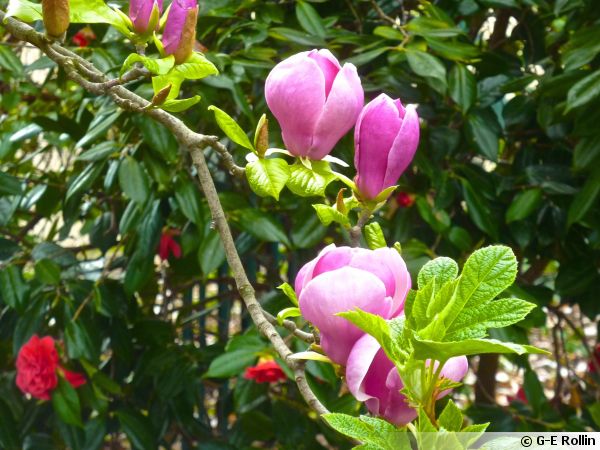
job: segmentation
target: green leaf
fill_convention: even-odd
[[[296,16],[300,24],[309,34],[323,38],[327,35],[326,30],[321,18],[313,6],[304,1],[298,1],[296,4]]]
[[[245,368],[253,364],[258,356],[254,353],[246,349],[227,352],[216,357],[211,363],[207,372],[203,376],[203,378],[228,378],[239,375]]]
[[[337,413],[329,413],[321,416],[330,426],[339,432],[354,439],[364,442],[364,445],[355,448],[386,450],[410,450],[411,448],[407,432],[399,429],[390,423],[382,419],[366,416],[354,417],[349,415]]]
[[[497,161],[498,157],[499,143],[499,136],[500,130],[494,115],[485,110],[481,112],[474,112],[469,115],[467,121],[467,130],[473,141],[481,154],[492,161]]]
[[[311,161],[312,170],[308,168],[301,162],[299,161],[290,167],[290,177],[287,183],[287,187],[295,194],[303,197],[318,196],[324,197],[327,185],[337,177],[331,170],[329,163],[322,161]]]
[[[280,289],[288,298],[295,306],[298,306],[298,299],[294,289],[290,284],[286,282],[278,286],[277,289]]]
[[[313,204],[312,206],[316,211],[318,217],[320,221],[324,226],[328,226],[334,222],[338,223],[344,226],[349,226],[350,224],[348,217],[337,210],[335,207],[323,204]]]
[[[450,258],[444,257],[439,257],[426,263],[419,272],[418,277],[418,285],[419,289],[423,289],[432,279],[435,279],[436,286],[439,288],[447,282],[454,280],[458,274],[458,266],[456,262]]]
[[[68,424],[83,427],[83,424],[81,418],[81,408],[78,395],[75,389],[63,377],[59,377],[57,388],[52,393],[52,404],[54,409],[62,421]]]
[[[103,0],[69,0],[70,10],[70,22],[87,24],[96,23],[105,23],[110,24],[126,36],[131,37],[130,29],[133,25],[126,15],[117,13],[114,9],[110,8]]]
[[[498,226],[484,198],[480,192],[476,191],[468,181],[463,179],[461,182],[463,189],[463,193],[467,208],[467,212],[477,227],[486,233],[496,241],[498,240],[499,233]]]
[[[153,425],[149,418],[137,412],[132,411],[118,410],[116,413],[122,428],[135,450],[153,450],[157,448],[157,444]]]
[[[582,170],[591,168],[593,164],[598,162],[600,158],[600,133],[581,139],[576,145],[573,156],[573,165],[575,170]]]
[[[411,34],[426,37],[443,37],[441,38],[453,37],[464,34],[464,31],[457,27],[453,26],[449,26],[449,24],[441,20],[420,16],[422,17],[417,17],[410,21],[406,27],[407,31]]]
[[[600,70],[596,70],[576,83],[569,89],[567,97],[567,106],[565,112],[567,112],[584,105],[597,98],[600,96]]]
[[[22,192],[21,186],[21,182],[18,178],[4,172],[0,172],[0,194],[16,195],[20,195]]]
[[[54,285],[58,285],[60,282],[61,271],[60,266],[55,262],[47,259],[43,259],[38,261],[35,265],[35,277],[41,282],[45,284]]]
[[[65,198],[65,202],[67,203],[72,199],[79,199],[81,195],[88,191],[104,169],[104,163],[96,163],[89,165],[70,182]]]
[[[3,426],[0,426],[0,445],[6,449],[19,449],[23,448],[20,444],[19,429],[10,407],[8,405],[4,400],[0,399],[0,422]]]
[[[201,206],[201,199],[200,194],[193,182],[186,178],[183,177],[178,179],[175,185],[175,197],[185,217],[198,226],[204,222]]]
[[[488,328],[500,328],[508,326],[521,321],[537,306],[535,304],[516,298],[506,298],[488,302],[486,302],[474,308],[464,309],[448,329],[444,338],[445,341],[456,341],[469,338],[479,338],[485,336]]]
[[[190,108],[195,105],[201,101],[201,96],[195,95],[194,97],[183,99],[171,99],[166,101],[160,105],[160,108],[166,111],[173,112],[182,112]]]
[[[480,53],[478,47],[468,43],[463,43],[456,40],[447,40],[430,37],[426,37],[427,44],[429,45],[430,49],[443,58],[459,62],[470,62],[479,57]]]
[[[452,99],[461,107],[461,111],[465,114],[475,102],[477,94],[477,89],[476,80],[473,74],[462,64],[456,64],[449,73],[449,93]]]
[[[593,173],[589,177],[580,191],[575,196],[568,210],[568,224],[569,226],[582,220],[596,202],[599,194],[600,194],[600,168],[596,167]]]
[[[285,186],[290,176],[290,169],[288,164],[284,159],[276,158],[264,159],[262,158],[250,163],[246,167],[246,176],[252,190],[258,195],[262,197],[271,196],[279,201],[279,196],[281,191]]]
[[[128,197],[141,205],[145,203],[150,193],[149,181],[146,173],[140,164],[133,158],[128,156],[120,163],[118,174],[120,187]]]
[[[141,63],[152,73],[158,75],[165,75],[175,66],[175,59],[173,55],[170,55],[164,58],[156,59],[144,56],[137,53],[131,53],[126,59],[121,69],[120,74],[121,76],[137,63]]]
[[[292,246],[285,231],[280,222],[277,221],[273,215],[258,209],[249,208],[236,211],[238,215],[236,221],[239,227],[261,240],[269,242],[280,242],[288,246]]]
[[[537,210],[542,200],[542,194],[543,192],[541,188],[534,188],[523,191],[516,196],[508,209],[506,213],[506,223],[522,220],[526,218]]]
[[[427,340],[422,340],[415,336],[413,344],[415,358],[422,360],[432,359],[443,362],[455,356],[480,354],[487,353],[514,354],[520,355],[525,354],[550,354],[549,352],[529,345],[525,345],[503,342],[493,339],[470,339],[454,342],[439,342]]]
[[[279,324],[280,325],[282,325],[284,320],[291,317],[298,317],[302,315],[299,308],[295,307],[290,307],[282,310],[278,313],[276,317]]]
[[[418,75],[425,78],[434,89],[443,95],[446,91],[446,69],[444,65],[437,57],[422,51],[411,49],[407,49],[406,54],[408,63],[412,71]]]
[[[589,411],[596,426],[600,427],[600,402],[596,402],[591,405],[587,407],[588,411]]]
[[[24,69],[20,59],[18,58],[10,48],[4,45],[0,45],[0,67],[8,71],[13,73],[14,76],[19,76],[23,74]]]
[[[22,277],[20,267],[13,265],[9,265],[9,266],[0,271],[0,286],[2,286],[0,295],[4,302],[4,303],[18,311],[25,306],[29,293],[29,289]]]
[[[361,310],[357,308],[353,311],[342,312],[337,315],[349,321],[368,334],[374,337],[382,347],[388,357],[393,361],[398,361],[401,357],[403,347],[402,334],[404,319],[400,318],[391,321],[387,321],[381,317]]]
[[[374,250],[378,248],[386,248],[387,244],[386,240],[380,225],[376,221],[366,225],[365,228],[365,238],[368,245],[370,249]]]
[[[11,17],[15,17],[25,22],[41,21],[43,18],[42,13],[42,9],[41,4],[31,2],[27,0],[10,0],[6,10],[6,18]]]
[[[457,432],[461,430],[463,422],[463,417],[461,411],[452,400],[449,400],[438,419],[439,424],[444,428],[449,431]]]
[[[565,45],[561,48],[562,58],[562,62],[565,67],[565,71],[570,71],[578,68],[592,61],[600,51],[600,26],[596,25],[581,28],[576,30]]]
[[[174,74],[190,80],[197,80],[202,79],[211,75],[217,75],[219,72],[212,62],[209,61],[202,53],[194,52],[190,58],[183,63],[176,66],[172,71]]]
[[[493,299],[513,283],[517,273],[517,260],[511,249],[505,246],[490,246],[478,250],[470,256],[465,264],[457,285],[455,295],[442,312],[445,324],[448,329],[464,308],[473,308]]]
[[[200,244],[198,251],[198,258],[200,266],[204,275],[207,276],[223,264],[226,260],[224,249],[219,233],[215,230],[210,230],[208,234],[205,236]]]
[[[113,141],[106,141],[95,146],[84,152],[77,157],[77,160],[82,161],[86,161],[90,162],[101,161],[105,160],[110,155],[116,152],[119,148],[118,144]]]
[[[214,111],[216,120],[218,125],[221,129],[231,140],[239,145],[254,152],[254,148],[248,137],[241,127],[237,123],[236,121],[225,112],[213,105],[211,105],[207,109]]]

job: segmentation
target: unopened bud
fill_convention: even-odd
[[[266,118],[266,114],[263,114],[260,119],[257,126],[254,139],[254,145],[257,152],[260,157],[264,157],[264,155],[269,146],[269,142],[268,119]]]
[[[198,5],[196,0],[174,0],[169,11],[167,18],[163,35],[163,43],[166,55],[174,55],[176,64],[184,63],[193,53],[196,37],[196,26],[198,15]]]
[[[67,31],[70,21],[69,16],[70,12],[68,0],[42,0],[42,6],[43,20],[47,35],[50,37],[57,38],[61,37]]]

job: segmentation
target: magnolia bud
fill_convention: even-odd
[[[198,5],[196,0],[174,0],[168,14],[163,35],[163,44],[166,55],[174,55],[176,64],[184,63],[191,55],[193,51],[196,37],[196,26],[198,15]]]
[[[70,23],[69,16],[69,0],[42,0],[42,4],[43,20],[47,35],[54,38],[59,38],[65,33]]]

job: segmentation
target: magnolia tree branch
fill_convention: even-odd
[[[117,105],[126,110],[146,114],[169,129],[176,138],[181,146],[188,150],[198,173],[198,178],[208,203],[213,220],[222,240],[227,260],[235,280],[237,289],[245,304],[253,321],[260,332],[267,337],[279,355],[292,369],[300,392],[310,407],[320,414],[328,412],[309,387],[305,375],[304,362],[292,359],[292,353],[271,321],[273,316],[267,315],[256,298],[254,289],[249,280],[234,244],[234,240],[203,152],[206,147],[211,147],[220,154],[229,172],[235,176],[244,176],[244,169],[236,165],[231,155],[215,136],[210,136],[197,133],[188,128],[180,119],[163,110],[151,108],[151,103],[122,86],[125,81],[110,80],[91,63],[46,37],[28,25],[12,18],[6,18],[6,13],[0,10],[0,22],[14,37],[30,43],[39,48],[65,71],[68,77],[93,94],[110,96]],[[283,326],[308,342],[312,341],[312,336],[297,329],[292,322],[286,322]],[[142,73],[128,75],[128,81],[132,81],[146,74]]]

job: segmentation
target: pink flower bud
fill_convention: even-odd
[[[332,244],[324,249],[314,260],[306,264],[297,275],[295,282],[295,288],[299,301],[299,306],[304,317],[319,329],[321,337],[321,346],[332,361],[344,366],[353,346],[364,333],[349,322],[335,314],[359,308],[370,313],[379,315],[387,319],[395,316],[402,311],[405,298],[411,285],[410,276],[402,259],[396,250],[385,248],[370,250],[359,248],[341,247],[337,248]]]
[[[198,15],[198,5],[196,0],[173,0],[166,22],[162,40],[166,55],[174,55],[176,64],[180,64],[186,61],[191,55],[194,48],[196,33],[196,26]]]
[[[365,402],[369,411],[376,416],[380,416],[397,425],[404,425],[416,418],[417,412],[409,405],[405,396],[399,392],[404,385],[394,364],[387,357],[375,339],[369,335],[364,335],[353,347],[347,361],[346,372],[346,379],[349,390],[357,400]],[[468,361],[464,355],[448,359],[441,371],[441,376],[458,382],[465,376],[468,370]],[[448,394],[451,390],[445,390],[439,394],[438,399]]]
[[[357,171],[357,175],[355,180],[362,197],[369,200],[373,199],[383,190],[394,185],[412,160],[418,145],[420,132],[418,116],[414,105],[408,105],[405,109],[399,100],[393,100],[385,94],[381,94],[365,106],[358,119],[355,130],[355,156],[354,163]]]
[[[266,79],[265,92],[267,104],[281,126],[283,139],[287,148],[293,155],[308,157],[315,160],[320,160],[328,154],[336,144],[354,125],[364,103],[364,93],[355,66],[349,63],[341,67],[338,61],[329,50],[323,49],[300,53],[286,59],[275,66]]]
[[[143,35],[149,32],[150,34],[157,29],[160,15],[163,9],[163,0],[131,0],[130,2],[129,15],[133,23],[134,28],[136,32]]]

